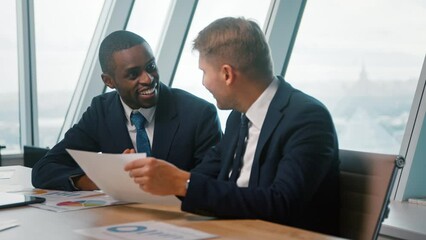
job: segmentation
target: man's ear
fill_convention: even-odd
[[[115,87],[114,82],[112,78],[109,74],[103,73],[102,72],[101,77],[105,85],[112,89],[116,88]]]
[[[224,65],[223,65],[221,70],[223,75],[223,79],[225,80],[226,85],[230,85],[234,82],[235,78],[235,74],[234,70],[231,65],[226,64]]]

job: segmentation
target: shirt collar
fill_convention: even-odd
[[[120,96],[120,100],[124,109],[126,118],[128,123],[131,123],[130,118],[131,113],[134,111],[138,111],[144,116],[148,123],[148,124],[152,122],[154,118],[156,107],[157,106],[154,106],[150,108],[144,108],[134,109],[130,108],[127,104],[126,105]]]
[[[247,118],[249,119],[252,125],[253,126],[259,129],[261,129],[268,110],[270,104],[278,88],[278,80],[274,77],[272,81],[269,85],[259,97],[249,108],[246,113]]]

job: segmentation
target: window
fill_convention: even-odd
[[[419,29],[426,29],[426,2],[413,0],[405,1],[390,0],[362,1],[321,0],[323,1],[308,1],[306,6],[285,78],[292,85],[320,99],[329,109],[334,119],[339,138],[340,148],[398,154],[426,49],[426,32]]]
[[[173,1],[169,0],[159,0],[155,1],[141,0],[136,0],[134,4],[130,18],[126,29],[135,33],[143,37],[150,45],[153,51],[155,57],[158,52],[158,49],[163,31],[164,31],[164,26],[168,16],[170,7]]]
[[[153,52],[154,56],[157,57],[166,21],[168,18],[169,10],[173,1],[167,0],[150,1],[146,0],[135,0],[126,29],[139,35],[145,39],[151,47]],[[109,87],[105,87],[105,92],[115,91],[115,89],[110,89]]]
[[[202,73],[198,67],[198,56],[192,52],[192,42],[200,31],[209,24],[215,20],[222,17],[231,16],[238,17],[242,16],[246,18],[256,20],[261,27],[262,27],[266,19],[270,4],[270,1],[254,0],[233,0],[235,1],[220,0],[214,1],[214,5],[210,0],[200,0],[197,7],[179,63],[173,83],[173,87],[184,89],[191,93],[207,100],[215,104],[216,103],[213,97],[202,85]],[[219,110],[218,113],[222,126],[223,131],[225,128],[226,120],[230,111]]]
[[[18,81],[17,36],[16,7],[15,0],[0,1],[0,29],[2,29],[0,36],[0,60],[1,64],[0,73],[0,121],[0,145],[4,145],[8,147],[2,150],[2,154],[19,151],[20,147],[19,124],[19,106]]]
[[[52,1],[53,0],[39,0],[34,2],[35,24],[37,83],[38,105],[39,141],[39,145],[43,147],[47,146],[51,147],[57,142],[59,132],[63,124],[69,104],[81,71],[87,52],[90,43],[104,2],[104,0],[90,0],[92,1],[78,0]]]

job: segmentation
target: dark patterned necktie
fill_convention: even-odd
[[[235,157],[233,162],[233,166],[230,178],[228,179],[231,181],[236,182],[240,174],[241,169],[243,161],[243,156],[245,151],[246,145],[246,140],[248,133],[248,119],[244,113],[241,117],[241,121],[239,133],[238,138],[237,147],[235,153]]]
[[[137,152],[141,153],[145,152],[147,156],[151,156],[151,152],[149,140],[148,136],[145,129],[145,124],[146,120],[144,116],[139,112],[133,112],[130,117],[131,121],[136,128],[137,130],[136,140]]]

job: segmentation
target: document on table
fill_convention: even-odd
[[[145,153],[127,154],[112,154],[98,153],[83,151],[67,149],[68,152],[79,165],[87,175],[103,192],[120,201],[144,203],[150,203],[168,205],[175,205],[180,204],[180,200],[174,196],[158,196],[147,193],[140,189],[138,186],[124,169],[125,164],[136,159],[146,157]]]
[[[11,179],[13,177],[15,170],[11,169],[6,169],[4,170],[0,169],[0,179]]]
[[[4,230],[9,229],[15,227],[19,225],[18,221],[14,219],[10,219],[6,220],[0,219],[0,232]]]
[[[200,231],[185,227],[181,227],[162,222],[152,221],[143,221],[141,222],[134,222],[116,225],[85,229],[79,229],[74,232],[97,239],[108,240],[136,240],[140,239],[149,240],[194,240],[215,238],[218,235],[214,235]]]
[[[20,191],[19,193],[30,196],[42,197],[45,198],[45,202],[37,204],[32,204],[29,206],[41,209],[57,212],[62,212],[80,210],[92,208],[123,204],[127,204],[128,202],[121,201],[117,200],[106,194],[100,191],[62,191],[58,190],[36,189],[32,189],[25,191]]]
[[[0,169],[0,192],[9,192],[20,191],[28,189],[32,189],[33,187],[31,183],[31,168],[26,167],[22,166],[1,166]]]

